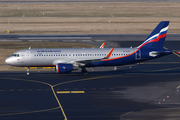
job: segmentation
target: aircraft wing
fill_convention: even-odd
[[[99,48],[104,48],[104,47],[106,43],[105,41]]]

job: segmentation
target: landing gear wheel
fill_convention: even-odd
[[[83,76],[87,76],[88,75],[88,71],[84,68],[84,70],[83,68],[81,72]]]
[[[27,76],[29,76],[29,72],[30,68],[28,66],[27,71]]]

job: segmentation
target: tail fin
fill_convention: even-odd
[[[143,43],[139,46],[138,45],[139,50],[141,48],[150,48],[159,49],[163,49],[164,44],[167,32],[168,31],[169,21],[161,21],[153,31]]]

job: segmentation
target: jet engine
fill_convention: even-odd
[[[73,68],[72,64],[71,64],[57,63],[56,66],[56,72],[59,73],[68,73],[72,71],[73,69]]]

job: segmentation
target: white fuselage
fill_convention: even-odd
[[[10,65],[19,66],[24,66],[28,67],[33,66],[35,67],[40,66],[56,66],[57,63],[73,63],[77,61],[89,60],[100,59],[104,58],[111,49],[112,48],[102,48],[104,49],[96,48],[83,48],[65,49],[66,48],[57,49],[51,48],[53,49],[27,49],[18,51],[13,54],[13,55],[6,59],[6,63]],[[126,56],[132,53],[138,49],[136,48],[115,48],[110,58],[108,59],[114,58]],[[17,56],[14,56],[15,55]]]

